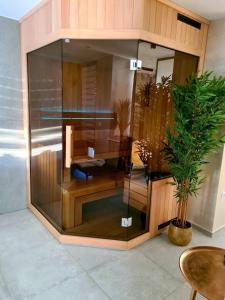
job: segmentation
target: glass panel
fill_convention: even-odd
[[[66,143],[65,161],[69,162],[65,169],[63,210],[64,222],[64,231],[69,234],[124,240],[127,240],[127,225],[129,193],[128,189],[129,181],[131,149],[131,134],[130,130],[132,103],[133,88],[135,73],[135,66],[137,54],[137,41],[123,41],[109,40],[105,41],[83,40],[69,40],[63,42],[63,101],[64,131]],[[130,229],[136,231],[135,224],[131,225]],[[134,68],[130,67],[131,60],[134,60]]]
[[[28,54],[28,59],[31,153],[31,202],[38,209],[60,230],[67,234],[122,240],[129,240],[149,230],[149,221],[151,182],[169,176],[169,169],[162,156],[162,143],[165,139],[165,127],[172,125],[172,103],[169,93],[170,82],[184,83],[187,76],[197,70],[198,58],[187,54],[160,47],[150,43],[125,40],[67,40],[56,42]]]
[[[173,118],[173,109],[169,91],[172,82],[180,83],[184,83],[187,76],[197,71],[198,58],[190,55],[165,48],[147,42],[139,41],[138,58],[142,63],[142,67],[137,71],[133,119],[133,129],[132,134],[133,138],[132,151],[132,168],[130,184],[130,207],[135,208],[139,211],[139,216],[136,215],[136,220],[141,220],[139,233],[148,230],[150,205],[151,182],[155,180],[160,180],[170,175],[168,166],[163,157],[162,150],[165,139],[165,130],[167,126],[172,126]],[[133,237],[129,231],[129,238]],[[130,214],[134,218],[130,208]]]
[[[132,170],[130,184],[130,214],[139,225],[139,230],[136,234],[147,232],[149,229],[149,218],[150,206],[151,180],[158,178],[168,176],[168,171],[166,167],[162,162],[161,143],[163,139],[165,125],[168,123],[171,116],[171,104],[168,92],[168,84],[162,84],[161,78],[164,76],[168,78],[167,81],[171,80],[173,72],[174,56],[174,51],[141,41],[139,43],[138,58],[142,63],[141,68],[137,71],[133,119],[133,130],[132,134],[133,138],[132,151]],[[132,232],[129,232],[129,238],[133,238]],[[134,218],[134,214],[132,210],[136,209]]]
[[[172,105],[169,92],[169,87],[172,81],[174,62],[175,51],[145,42],[140,42],[138,57],[142,62],[142,68],[137,72],[136,89],[134,112],[134,123],[133,130],[134,146],[137,152],[135,163],[142,168],[144,173],[148,174],[150,172],[151,176],[160,177],[166,175],[160,173],[167,173],[167,167],[164,162],[161,151],[162,147],[162,142],[165,136],[165,127],[170,124],[172,117]]]
[[[61,226],[62,222],[61,211],[62,193],[61,189],[62,177],[62,86],[61,48],[61,41],[58,41],[28,54],[29,100],[30,126],[30,145],[31,183],[31,203],[38,209],[56,226]]]
[[[176,83],[181,84],[185,84],[186,80],[187,77],[197,71],[199,58],[195,56],[185,53],[177,51],[175,51],[174,66],[173,77],[173,81]]]

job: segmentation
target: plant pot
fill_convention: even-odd
[[[181,246],[185,246],[189,244],[192,238],[192,228],[191,223],[187,222],[187,228],[181,228],[176,226],[176,220],[174,220],[169,224],[168,237],[169,239],[173,244]]]

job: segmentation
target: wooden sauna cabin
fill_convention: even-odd
[[[30,148],[30,208],[55,236],[62,242],[122,249],[128,249],[160,233],[176,215],[176,202],[169,168],[162,155],[162,143],[165,139],[165,129],[173,124],[173,107],[169,89],[173,82],[184,84],[187,76],[201,71],[203,64],[208,24],[206,20],[168,1],[162,0],[132,0],[133,6],[128,5],[128,1],[46,0],[21,20],[22,63],[24,79],[24,100],[29,106],[27,122],[29,126]]]

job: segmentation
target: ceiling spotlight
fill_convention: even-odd
[[[68,38],[66,38],[65,41],[65,43],[70,43],[70,39]]]

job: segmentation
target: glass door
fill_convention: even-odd
[[[151,190],[151,182],[158,179],[168,177],[168,169],[163,160],[162,153],[163,140],[165,137],[165,128],[172,117],[171,102],[169,91],[169,87],[172,79],[174,59],[175,51],[168,49],[143,41],[139,41],[138,52],[138,57],[139,67],[136,74],[136,80],[134,98],[132,124],[132,170],[129,185],[129,213],[136,228],[135,232],[128,228],[128,235],[130,239],[149,231],[150,208]]]
[[[148,42],[139,41],[138,54],[139,67],[136,74],[136,81],[134,99],[132,123],[132,170],[128,189],[130,197],[129,202],[129,216],[132,217],[133,222],[139,230],[136,233],[128,228],[128,238],[132,238],[142,233],[149,231],[149,227],[150,209],[154,211],[154,207],[150,207],[151,192],[152,182],[163,179],[170,176],[170,172],[168,166],[163,157],[162,148],[163,150],[163,144],[166,140],[166,128],[173,126],[173,108],[170,90],[172,83],[185,84],[186,78],[197,71],[198,57],[162,47]],[[159,215],[159,212],[152,212]],[[165,199],[165,208],[166,204],[167,199]]]
[[[127,240],[127,228],[132,225],[128,219],[129,197],[128,189],[130,176],[132,139],[130,130],[131,126],[132,101],[137,57],[137,41],[99,40],[64,40],[63,45],[63,116],[65,140],[65,162],[64,193],[64,231],[68,234],[119,240]]]

